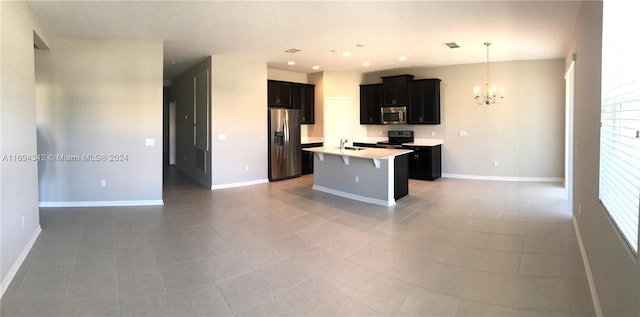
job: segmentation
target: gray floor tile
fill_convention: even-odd
[[[80,298],[67,300],[64,311],[64,316],[76,316],[80,317],[93,316],[120,316],[119,301],[117,297],[107,297],[105,298]]]
[[[27,274],[24,281],[21,284],[15,296],[15,299],[21,299],[30,298],[40,300],[45,300],[66,299],[71,279],[72,271],[35,271],[31,270]]]
[[[524,276],[553,277],[562,277],[562,256],[554,254],[523,254],[519,269],[517,274]]]
[[[169,314],[169,307],[168,296],[164,293],[159,295],[128,297],[120,297],[119,300],[120,311],[122,316],[165,316]]]
[[[171,293],[168,294],[169,311],[169,315],[178,316],[230,316],[232,315],[231,311],[223,297],[215,285],[211,284],[205,286],[188,290]]]
[[[63,316],[64,311],[65,301],[52,299],[49,300],[36,298],[37,299],[30,298],[25,299],[20,299],[8,300],[2,299],[0,306],[0,316],[6,317],[19,316]]]
[[[517,274],[520,266],[521,256],[523,256],[519,253],[511,252],[506,252],[489,250],[485,250],[476,267],[477,270],[482,271],[498,273],[511,274]]]
[[[416,287],[411,292],[397,312],[392,315],[401,316],[454,316],[458,310],[461,300],[460,298],[446,295]]]
[[[72,275],[70,288],[68,295],[68,299],[89,298],[93,298],[97,297],[102,298],[116,298],[118,295],[118,280],[116,270],[111,271],[81,270],[75,270]]]
[[[518,278],[514,276],[492,273],[476,272],[465,293],[464,298],[475,301],[485,303],[505,306],[509,307],[513,305],[514,296],[518,282]]]
[[[405,301],[415,286],[406,282],[396,279],[381,275],[377,275],[366,282],[352,293],[351,297],[360,303],[372,308],[379,312],[386,314],[393,314],[397,312],[400,307]]]
[[[275,298],[275,294],[267,285],[264,280],[260,275],[253,273],[250,273],[234,277],[233,277],[217,282],[216,284],[231,309],[234,313],[250,309],[262,303]]]
[[[205,271],[205,270],[201,263],[197,261],[192,262],[189,262],[169,265],[160,267],[160,272],[162,276],[164,284],[168,292],[172,292],[180,290],[190,289],[199,285],[207,284],[211,281]]]
[[[534,277],[526,278],[519,278],[513,307],[521,309],[530,309],[556,311],[569,311],[569,306],[563,278],[552,278]]]
[[[590,293],[574,230],[561,187],[550,183],[521,183],[441,179],[436,182],[410,180],[411,194],[390,208],[370,205],[313,191],[311,175],[280,182],[213,191],[199,187],[185,180],[180,184],[167,183],[164,192],[165,207],[76,208],[41,208],[42,233],[2,300],[2,316],[28,315],[217,316],[309,316],[387,316],[391,315],[492,316],[593,316]]]

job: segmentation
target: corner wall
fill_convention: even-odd
[[[35,109],[34,42],[35,22],[29,10],[24,2],[12,2],[0,1],[0,8],[0,159],[0,253],[0,294],[3,294],[16,273],[41,230],[39,222],[37,162],[34,160],[18,161],[15,155],[32,155],[37,153]]]
[[[265,62],[243,57],[229,56],[212,56],[211,89],[211,122],[212,174],[211,183],[213,189],[246,185],[264,182],[268,181],[268,162],[267,99],[267,67]]]
[[[162,204],[162,158],[163,47],[160,41],[92,40],[64,38],[54,38],[48,51],[38,51],[36,55],[38,153],[47,156],[47,160],[40,162],[39,170],[40,198],[41,206],[98,206],[151,205]]]
[[[591,274],[592,290],[596,290],[597,307],[601,316],[640,316],[640,268],[637,257],[631,253],[604,209],[599,202],[599,158],[600,136],[601,69],[602,49],[602,11],[603,3],[598,1],[583,1],[573,37],[565,61],[567,68],[572,59],[572,54],[576,53],[575,72],[575,85],[574,176],[574,223],[580,236]]]

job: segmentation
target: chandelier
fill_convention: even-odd
[[[499,104],[499,101],[504,98],[504,88],[502,88],[500,96],[498,96],[496,86],[491,86],[489,82],[489,46],[492,44],[489,42],[485,42],[484,44],[487,48],[487,61],[486,65],[487,71],[487,78],[485,91],[484,95],[480,96],[480,87],[476,86],[474,90],[474,99],[478,105],[484,105]]]

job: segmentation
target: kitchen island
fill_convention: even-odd
[[[401,149],[348,147],[342,148],[325,146],[303,149],[305,151],[314,152],[314,182],[313,189],[343,197],[373,204],[388,206],[394,205],[396,200],[408,195],[408,155],[413,150]]]

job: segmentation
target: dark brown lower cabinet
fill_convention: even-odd
[[[409,179],[429,180],[432,181],[441,177],[441,145],[437,145],[435,146],[402,146],[405,148],[415,151],[409,154]]]
[[[301,173],[302,175],[313,174],[314,168],[314,153],[308,151],[302,150],[301,161],[302,159],[301,166]],[[319,147],[323,146],[323,143],[319,142],[316,143],[309,143],[303,144],[302,143],[301,148],[306,148]]]

